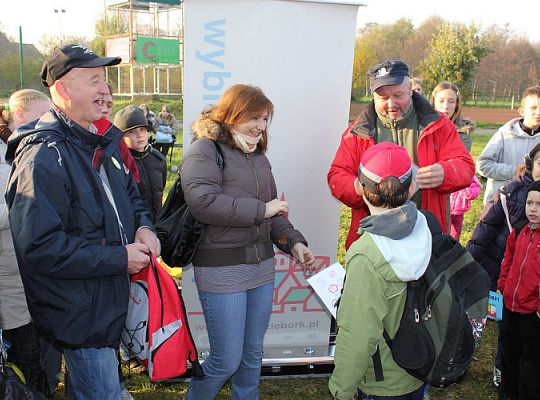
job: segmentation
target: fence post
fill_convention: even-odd
[[[20,89],[23,89],[24,85],[24,72],[23,57],[23,53],[22,32],[22,28],[23,27],[19,26],[19,52],[20,70],[19,68],[20,76]]]

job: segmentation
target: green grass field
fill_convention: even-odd
[[[463,382],[445,389],[432,389],[430,395],[431,400],[445,400],[458,399],[462,400],[475,399],[489,400],[497,398],[497,394],[492,387],[491,383],[493,359],[496,346],[496,324],[489,320],[487,329],[478,352]],[[292,400],[331,399],[327,386],[328,377],[314,377],[312,378],[269,379],[261,381],[261,399],[283,399]],[[183,383],[170,384],[152,383],[145,374],[132,374],[128,382],[128,387],[134,398],[147,400],[170,399],[181,399],[186,392],[187,384]],[[464,245],[470,238],[479,218],[482,208],[482,195],[473,202],[471,210],[465,216],[461,241]],[[350,220],[350,211],[343,206],[341,216],[341,225],[338,233],[339,237],[338,259],[342,264],[344,260],[344,243]],[[475,160],[489,139],[490,134],[473,134],[473,143],[472,154]],[[231,395],[230,386],[226,385],[219,394],[217,399],[229,399]],[[177,148],[174,154],[172,165],[177,165],[181,157],[181,149]],[[176,174],[169,170],[168,188],[172,183]],[[60,389],[54,397],[60,399],[65,397]]]

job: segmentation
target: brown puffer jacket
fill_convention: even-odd
[[[269,161],[264,154],[257,152],[247,154],[231,144],[231,138],[225,128],[206,118],[200,118],[194,125],[195,140],[185,152],[181,166],[181,181],[186,201],[194,217],[207,225],[203,238],[192,263],[196,266],[221,266],[258,263],[274,256],[272,242],[282,251],[289,253],[294,244],[298,242],[307,243],[301,233],[294,228],[284,215],[264,219],[266,203],[277,197],[277,192]],[[224,160],[224,169],[220,170],[216,162],[217,153],[214,144],[210,141],[217,141],[222,149]]]

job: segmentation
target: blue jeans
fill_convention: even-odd
[[[227,380],[232,377],[232,400],[259,400],[259,385],[264,335],[268,325],[272,307],[274,285],[273,282],[254,289],[240,292],[223,294],[219,293],[200,292],[199,297],[203,308],[208,334],[210,346],[210,355],[202,365],[205,377],[191,379],[185,400],[213,400]]]
[[[359,399],[370,400],[423,400],[426,385],[422,385],[420,388],[410,393],[404,395],[394,396],[386,396],[366,395],[359,391],[358,396]]]
[[[106,400],[104,399],[116,400],[121,399],[121,390],[118,375],[118,359],[116,350],[112,348],[82,348],[73,350],[64,348],[64,356],[69,374],[69,379],[68,398],[80,400]]]

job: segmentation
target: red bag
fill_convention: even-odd
[[[188,359],[192,366],[192,376],[199,377],[204,376],[198,361],[198,357],[188,324],[184,305],[180,294],[175,282],[169,274],[157,261],[151,254],[152,261],[149,267],[136,274],[131,276],[130,293],[127,318],[121,340],[130,355],[135,356],[147,368],[150,379],[156,381],[173,378],[183,375],[188,368]]]

